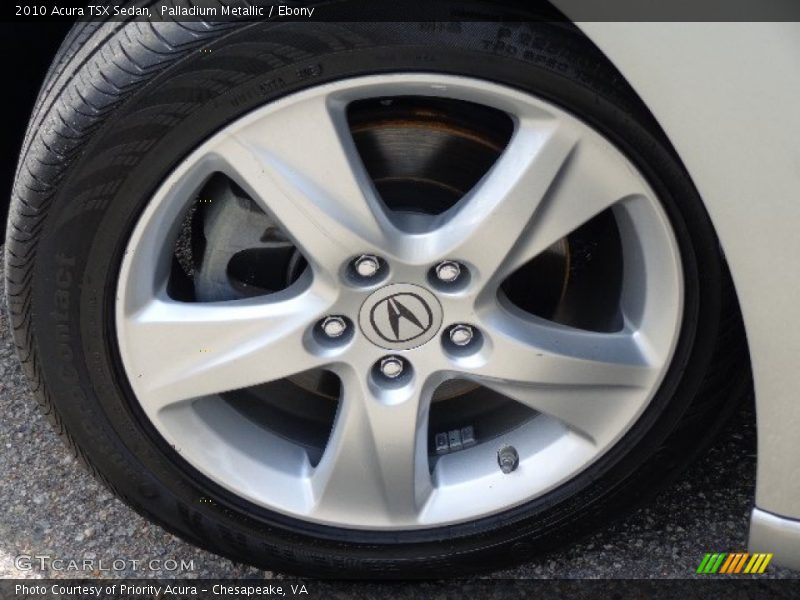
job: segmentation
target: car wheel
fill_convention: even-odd
[[[89,466],[133,508],[197,545],[266,568],[337,577],[443,576],[502,567],[574,538],[647,498],[702,448],[747,384],[746,354],[738,313],[712,226],[685,170],[658,126],[618,73],[575,28],[550,24],[269,24],[106,23],[68,41],[39,98],[17,174],[6,251],[9,302],[19,353],[45,410]]]

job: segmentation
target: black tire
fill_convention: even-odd
[[[569,25],[470,23],[441,28],[415,24],[109,23],[76,28],[55,59],[32,118],[14,186],[6,248],[7,294],[18,352],[42,408],[87,466],[134,509],[190,542],[231,558],[266,568],[317,576],[370,578],[451,576],[509,565],[585,533],[651,495],[705,445],[748,384],[748,362],[738,311],[714,233],[697,192],[664,135],[624,80],[589,41]],[[185,154],[221,127],[254,108],[295,90],[348,76],[406,70],[463,74],[504,83],[556,102],[593,125],[623,150],[647,177],[664,204],[680,244],[686,279],[685,316],[674,360],[656,398],[638,422],[612,450],[578,477],[542,498],[493,517],[438,529],[388,534],[337,529],[304,523],[255,507],[212,484],[182,460],[163,442],[138,408],[119,363],[112,316],[117,274],[128,236],[154,190]]]

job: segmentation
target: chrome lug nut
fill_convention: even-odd
[[[461,267],[458,262],[448,260],[442,262],[436,266],[435,271],[437,278],[441,281],[447,283],[453,283],[461,274]]]
[[[404,370],[404,363],[402,359],[396,356],[390,356],[382,359],[379,364],[379,369],[383,376],[390,379],[394,379],[400,376]]]
[[[509,474],[517,469],[519,465],[519,456],[517,450],[512,446],[506,446],[497,451],[497,460],[501,470],[505,474]]]
[[[475,335],[474,329],[468,325],[455,325],[450,329],[449,336],[451,342],[457,346],[463,347],[469,344],[473,339]]]
[[[380,260],[375,255],[363,255],[354,260],[353,267],[358,275],[365,278],[370,278],[376,275],[380,268]]]
[[[326,336],[330,338],[337,338],[344,334],[347,329],[347,322],[342,316],[329,316],[324,319],[321,324],[321,327]]]

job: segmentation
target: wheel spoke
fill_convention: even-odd
[[[324,313],[327,301],[308,290],[297,297],[286,299],[254,299],[204,303],[186,303],[163,299],[155,299],[127,318],[123,351],[126,355],[129,376],[141,402],[156,411],[175,402],[214,394],[271,381],[318,366],[322,360],[308,352],[303,342],[303,334],[316,317]]]
[[[619,422],[624,416],[632,416],[648,399],[648,390],[652,389],[660,370],[649,357],[633,332],[601,333],[580,330],[529,317],[495,315],[485,320],[492,347],[486,363],[469,371],[471,377],[490,388],[541,412],[556,418],[596,442],[606,441],[609,432],[617,431]]]
[[[489,278],[501,264],[527,228],[537,209],[559,173],[569,161],[578,140],[577,133],[555,120],[535,119],[522,119],[507,148],[482,181],[453,207],[440,216],[441,225],[427,234],[414,238],[415,250],[428,260],[449,257],[467,262],[481,279]]]
[[[265,211],[278,221],[312,265],[332,273],[347,258],[361,252],[378,249],[386,245],[386,232],[394,230],[364,169],[348,130],[344,104],[324,95],[303,100],[281,108],[240,129],[217,145],[214,152],[220,163],[219,168],[250,194]]]
[[[632,419],[643,405],[641,394],[629,388],[590,386],[551,386],[487,380],[481,382],[487,387],[536,411],[554,418],[598,446],[604,445]]]
[[[363,375],[348,368],[341,372],[343,392],[339,412],[324,454],[314,473],[312,483],[316,500],[315,516],[323,519],[346,513],[359,514],[361,519],[387,522],[414,519],[430,493],[431,487],[427,458],[427,413],[433,386],[425,384],[401,398],[383,395],[372,388]],[[405,389],[393,391],[405,395]]]
[[[440,219],[442,225],[430,233],[414,239],[414,251],[430,258],[454,257],[467,262],[482,276],[485,285],[498,284],[515,270],[607,208],[643,190],[643,181],[626,167],[615,153],[609,151],[609,144],[597,136],[578,133],[566,123],[539,119],[521,119],[518,129],[501,157],[483,181]]]
[[[603,211],[624,200],[642,193],[646,185],[640,176],[631,171],[609,144],[595,135],[584,135],[576,145],[552,185],[539,202],[528,228],[491,278],[497,285],[524,264],[537,256],[558,241],[573,232]]]

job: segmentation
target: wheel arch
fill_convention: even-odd
[[[10,79],[13,83],[11,94],[4,96],[3,135],[0,141],[0,208],[0,235],[4,235],[14,176],[26,129],[37,95],[55,55],[72,24],[66,21],[43,21],[45,22],[0,23],[0,53],[6,66],[10,68]],[[37,43],[30,43],[33,38]]]

